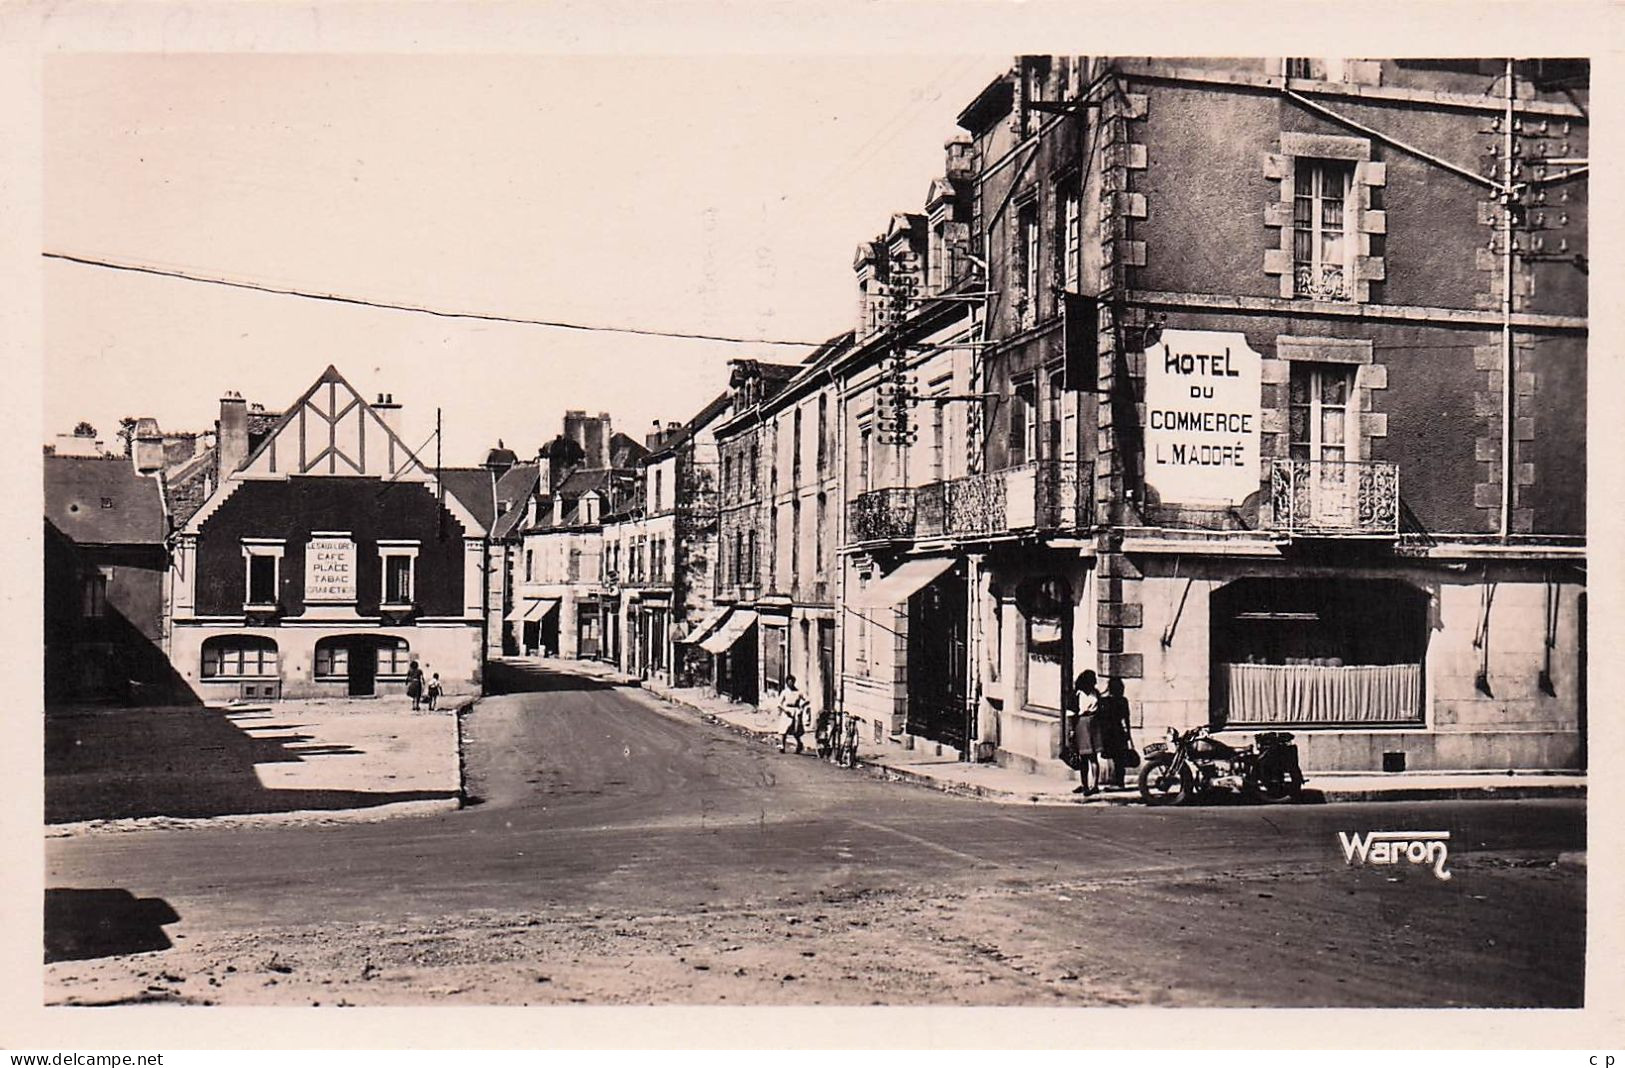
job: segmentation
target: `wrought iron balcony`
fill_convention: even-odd
[[[936,538],[975,538],[1027,532],[1085,530],[1092,522],[1092,464],[1085,462],[1041,461],[994,472],[933,483],[918,488],[871,491],[852,501],[849,525],[850,542]]]
[[[859,495],[851,501],[848,507],[848,540],[853,543],[911,539],[915,533],[915,490],[904,487],[895,487],[868,491]]]
[[[1325,536],[1358,536],[1398,538],[1400,522],[1399,477],[1397,464],[1383,462],[1277,460],[1272,467],[1272,500],[1276,528],[1290,535]]]

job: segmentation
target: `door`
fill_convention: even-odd
[[[351,643],[348,652],[348,695],[353,696],[370,696],[374,694],[377,669],[377,648],[371,641],[358,640]]]
[[[965,750],[967,735],[966,669],[968,589],[957,566],[914,595],[909,601],[907,733]]]
[[[835,708],[835,630],[833,621],[821,620],[818,624],[818,658],[821,689],[822,709],[829,710]]]

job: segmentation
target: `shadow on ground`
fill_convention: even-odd
[[[486,664],[484,692],[491,696],[516,693],[585,691],[601,691],[615,688],[612,683],[547,667],[545,661],[491,661]]]
[[[165,900],[157,898],[137,898],[129,890],[47,888],[44,901],[44,963],[88,959],[169,949],[172,944],[162,928],[180,918]]]
[[[346,745],[325,744],[309,733],[262,735],[267,731],[299,726],[268,710],[226,710],[203,707],[101,708],[46,713],[45,814],[47,824],[93,820],[161,816],[197,818],[223,815],[364,808],[399,802],[455,798],[455,791],[371,791],[328,789],[272,789],[264,786],[255,771],[256,765],[361,755],[361,751]]]

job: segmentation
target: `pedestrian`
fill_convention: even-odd
[[[779,751],[784,752],[791,737],[795,740],[797,754],[804,752],[805,717],[810,705],[806,697],[797,689],[794,675],[787,677],[779,698],[781,736],[778,745]]]
[[[1134,752],[1130,732],[1130,705],[1124,694],[1123,680],[1115,677],[1108,681],[1106,694],[1099,699],[1095,715],[1100,743],[1098,757],[1101,761],[1100,782],[1117,787],[1123,786],[1125,769],[1138,762]]]
[[[412,711],[419,711],[424,685],[424,681],[422,669],[416,658],[410,661],[407,674],[406,691],[412,702]]]
[[[817,757],[822,760],[831,759],[835,748],[837,724],[833,710],[826,707],[821,709],[817,715],[815,733]]]
[[[1071,735],[1072,748],[1076,755],[1081,783],[1072,792],[1090,795],[1098,788],[1100,773],[1097,759],[1100,748],[1100,729],[1097,717],[1100,695],[1096,689],[1097,677],[1095,671],[1086,669],[1076,677],[1073,689],[1074,714]]]
[[[855,716],[847,712],[842,717],[839,741],[837,748],[837,762],[840,766],[850,768],[855,767],[857,763],[858,737],[859,719]]]
[[[442,684],[438,673],[433,673],[426,690],[427,698],[427,706],[429,710],[436,710],[438,699],[443,691]]]

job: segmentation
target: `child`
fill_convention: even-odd
[[[816,722],[815,735],[817,746],[817,755],[819,759],[826,760],[831,759],[836,744],[836,727],[834,715],[832,710],[826,708],[820,710]]]
[[[438,673],[434,673],[427,687],[427,706],[429,710],[435,710],[437,707],[437,702],[439,697],[442,692],[442,685]]]

